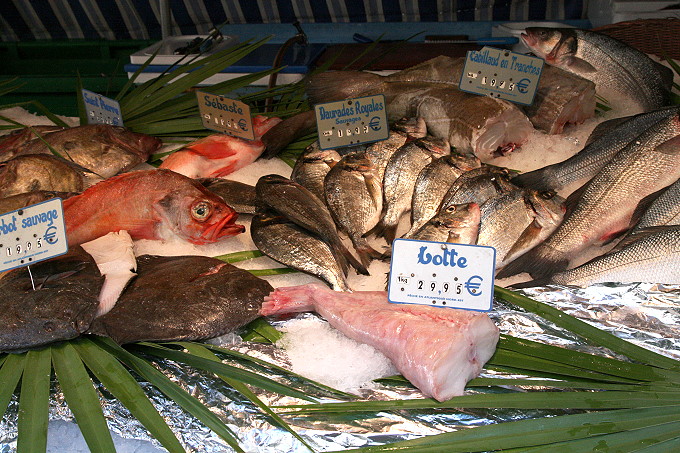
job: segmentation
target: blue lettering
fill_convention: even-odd
[[[10,223],[5,223],[5,218],[3,218],[0,222],[0,232],[3,234],[9,234],[9,233],[17,231],[16,222],[16,217],[12,215],[12,219]]]
[[[441,265],[453,267],[467,268],[467,260],[464,256],[459,256],[457,251],[454,249],[450,250],[446,248],[441,255],[433,255],[427,252],[427,246],[423,246],[419,248],[418,259],[418,264],[427,264],[431,263],[437,266]]]

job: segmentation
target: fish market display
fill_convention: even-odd
[[[479,158],[454,152],[448,155],[437,158],[423,168],[416,179],[411,202],[411,229],[402,237],[409,238],[436,214],[443,198],[456,180],[465,172],[481,166]]]
[[[192,178],[222,177],[242,168],[255,161],[262,153],[264,149],[264,144],[261,139],[265,133],[282,120],[275,117],[269,118],[258,115],[253,118],[254,140],[248,140],[225,134],[214,134],[191,143],[185,147],[169,155],[161,164],[160,168],[168,169]]]
[[[135,256],[133,250],[133,242],[130,236],[125,230],[114,233],[110,233],[80,246],[93,257],[101,274],[106,277],[99,296],[99,304],[96,316],[100,316],[110,311],[113,307],[130,280],[136,275],[135,271],[137,267]]]
[[[566,269],[570,262],[591,245],[604,243],[612,239],[629,228],[636,207],[640,201],[649,195],[677,181],[680,176],[680,136],[669,139],[663,135],[648,131],[616,155],[606,167],[579,191],[579,197],[570,197],[576,204],[553,234],[542,243],[508,265],[497,274],[501,278],[521,272],[528,272],[533,278],[541,278]],[[679,121],[677,117],[670,121]]]
[[[450,147],[446,141],[430,137],[424,137],[407,143],[391,156],[386,166],[383,178],[383,210],[380,221],[374,231],[380,236],[384,236],[388,243],[392,243],[396,235],[396,230],[402,215],[410,209],[416,181],[421,170],[432,161],[449,153]]]
[[[529,27],[521,37],[523,42],[538,56],[545,59],[547,63],[574,73],[594,82],[598,90],[605,88],[616,92],[620,95],[636,101],[645,112],[670,104],[670,90],[673,78],[672,70],[654,61],[645,54],[632,47],[606,35],[587,30],[562,28]]]
[[[198,180],[202,185],[211,192],[223,199],[226,204],[235,210],[238,214],[254,214],[256,211],[256,192],[254,186],[240,182],[221,178],[204,178]]]
[[[29,272],[24,268],[18,268],[7,273],[0,281],[0,315],[2,319],[2,329],[0,329],[0,351],[24,350],[62,340],[72,339],[86,331],[95,315],[99,304],[98,298],[104,279],[91,256],[78,247],[72,247],[66,255],[39,262],[31,265],[31,271],[35,285],[33,289]]]
[[[81,194],[63,201],[67,237],[71,246],[92,240],[111,232],[126,230],[133,239],[160,239],[168,233],[173,233],[194,244],[205,244],[244,232],[244,227],[234,223],[238,215],[217,196],[205,189],[199,182],[169,170],[156,169],[126,173],[110,178],[91,187]]]
[[[519,286],[542,286],[549,284],[570,285],[583,287],[602,282],[619,282],[623,283],[642,282],[660,282],[666,284],[680,284],[680,226],[669,226],[646,229],[627,237],[613,250],[586,263],[572,269],[556,273],[548,278],[531,282]]]
[[[292,171],[290,179],[305,187],[318,198],[323,201],[325,199],[323,186],[325,177],[330,170],[341,158],[340,154],[336,151],[332,149],[326,150],[321,150],[317,141],[308,146],[298,158]]]
[[[564,161],[513,177],[513,183],[543,191],[552,190],[561,190],[567,187],[582,185],[598,173],[612,158],[618,152],[651,127],[657,127],[657,131],[662,134],[666,128],[670,133],[679,133],[677,123],[662,121],[678,114],[679,108],[675,106],[620,119],[616,119],[603,123],[594,131],[585,147],[576,154]]]
[[[57,192],[53,191],[35,190],[37,191],[26,192],[3,198],[0,198],[0,214],[13,211],[57,197],[64,199],[77,194],[74,192]]]
[[[257,202],[261,206],[267,207],[282,215],[296,224],[314,234],[329,244],[344,274],[346,274],[349,264],[360,272],[367,275],[367,270],[351,253],[344,245],[338,234],[336,226],[328,210],[323,202],[315,197],[309,190],[287,178],[279,175],[267,175],[260,178],[256,185]]]
[[[673,184],[663,190],[646,209],[635,226],[631,231],[633,234],[640,230],[652,227],[671,225],[680,225],[680,179]]]
[[[278,215],[258,214],[253,217],[251,225],[251,235],[254,243],[260,251],[271,258],[287,266],[316,276],[327,282],[335,291],[351,291],[345,278],[345,271],[338,262],[336,257],[330,245],[286,218]]]
[[[132,132],[125,128],[103,124],[94,124],[68,128],[47,134],[40,138],[36,138],[22,145],[15,151],[16,155],[37,154],[51,154],[53,149],[58,155],[79,165],[95,173],[103,178],[107,178],[128,170],[143,162],[147,161],[150,155],[161,147],[162,141],[152,136]]]
[[[46,191],[69,192],[81,192],[92,183],[100,179],[74,164],[56,156],[44,154],[35,154],[18,156],[0,164],[0,199],[14,195],[41,190]]]
[[[450,205],[444,210],[430,219],[427,223],[418,229],[410,238],[416,240],[442,242],[449,242],[463,244],[477,244],[481,219],[481,211],[479,206],[475,203],[457,205]]]
[[[111,311],[95,319],[88,332],[109,337],[119,343],[139,341],[192,340],[211,338],[230,332],[257,318],[263,298],[274,289],[265,281],[247,272],[217,259],[199,256],[171,256],[165,257],[144,255],[137,258],[137,275],[122,294]]]
[[[266,316],[315,310],[334,327],[351,338],[375,347],[391,360],[403,376],[413,384],[425,395],[443,401],[462,394],[466,383],[478,375],[486,361],[493,355],[499,336],[499,330],[486,314],[472,311],[405,304],[392,304],[387,301],[387,293],[378,291],[369,292],[340,293],[317,285],[306,285],[294,287],[279,288],[267,296],[262,306],[261,314]]]
[[[364,236],[370,230],[379,222],[382,209],[383,199],[382,184],[377,175],[376,167],[366,154],[349,154],[341,159],[327,174],[324,185],[325,199],[331,213],[339,229],[348,234],[358,254],[363,265],[367,267],[372,259],[379,258],[383,255],[371,247]]]

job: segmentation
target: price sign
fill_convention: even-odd
[[[315,109],[320,148],[324,150],[388,139],[389,131],[384,94],[365,97],[345,100],[315,105]]]
[[[88,124],[107,124],[115,126],[123,126],[122,116],[119,103],[116,101],[88,90],[82,89],[82,95],[86,110],[87,116]]]
[[[495,251],[493,247],[438,242],[397,239],[393,243],[390,275],[388,285],[388,300],[393,303],[417,304],[482,311],[488,311],[492,308],[495,261]]]
[[[532,105],[544,63],[542,59],[531,56],[486,46],[479,51],[468,51],[465,64],[459,86],[462,91],[499,98],[523,105]]]
[[[0,215],[0,272],[29,265],[50,258],[64,254],[69,250],[65,230],[62,203],[61,198],[55,198],[24,208]]]
[[[253,141],[255,139],[252,123],[252,119],[249,106],[242,102],[200,91],[196,91],[198,102],[199,111],[202,119],[203,126],[208,129]]]

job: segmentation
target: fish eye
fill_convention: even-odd
[[[456,207],[455,205],[451,205],[447,207],[446,210],[447,213],[452,213],[456,212]]]
[[[191,210],[191,214],[193,218],[199,221],[204,221],[210,216],[212,212],[212,208],[211,204],[205,201],[201,201],[194,205]]]

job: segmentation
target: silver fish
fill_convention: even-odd
[[[631,231],[631,235],[641,230],[652,227],[671,225],[680,225],[680,179],[668,187],[663,190],[647,208],[640,218],[638,222]]]
[[[336,151],[331,149],[327,150],[321,150],[317,140],[305,149],[296,161],[291,174],[291,180],[305,187],[321,200],[325,199],[323,192],[324,179],[326,175],[330,170],[341,158],[340,154]]]
[[[499,279],[522,272],[527,272],[535,278],[541,278],[566,269],[571,261],[590,245],[605,243],[629,228],[636,206],[642,199],[677,180],[680,175],[680,135],[670,139],[653,131],[648,131],[620,152],[603,168],[601,172],[568,200],[575,204],[565,219],[550,237],[530,251],[506,266],[498,275]],[[672,121],[680,121],[677,115]]]
[[[594,137],[583,149],[573,156],[561,162],[533,171],[522,174],[512,179],[512,182],[523,187],[529,187],[540,191],[561,190],[566,187],[584,184],[599,172],[614,155],[648,129],[658,124],[662,128],[669,128],[670,133],[680,133],[677,129],[677,124],[673,122],[660,122],[675,115],[680,111],[680,107],[675,106],[633,116],[622,121],[618,119],[594,132]]]
[[[380,236],[384,236],[389,244],[394,240],[401,216],[409,210],[417,178],[422,169],[434,160],[450,152],[450,147],[446,141],[432,137],[425,137],[407,143],[398,150],[390,159],[385,170],[383,181],[383,210],[380,222],[376,228],[376,233]]]
[[[366,149],[366,154],[376,167],[377,171],[377,178],[383,182],[385,171],[389,161],[396,152],[410,140],[421,138],[426,136],[427,129],[423,118],[403,118],[394,123],[387,139],[370,144]]]
[[[368,272],[362,264],[358,262],[342,242],[338,234],[336,226],[324,202],[314,196],[309,190],[289,179],[279,175],[271,174],[260,178],[255,187],[258,205],[266,206],[284,217],[317,236],[329,244],[343,272],[347,273],[348,265],[352,265],[359,273],[368,274]]]
[[[413,235],[412,239],[417,240],[443,242],[449,242],[463,244],[477,244],[481,215],[480,207],[475,203],[467,203],[469,204],[453,205],[448,206],[446,210],[432,218]]]
[[[444,196],[453,183],[465,172],[481,166],[479,159],[474,156],[453,152],[448,155],[436,159],[422,169],[416,180],[411,203],[411,229],[402,237],[409,238],[435,215]]]
[[[482,167],[468,171],[462,174],[447,191],[438,209],[438,213],[444,210],[450,205],[460,204],[474,202],[481,206],[488,200],[499,195],[516,189],[517,187],[509,182],[508,170],[487,166]]]
[[[324,188],[326,203],[336,223],[340,229],[348,234],[358,254],[363,265],[367,268],[371,259],[383,257],[381,253],[372,248],[363,236],[378,223],[382,209],[382,184],[377,177],[377,169],[371,160],[364,154],[349,154],[341,159],[329,172],[325,179]]]
[[[251,226],[251,236],[258,249],[271,258],[287,266],[316,276],[324,280],[336,291],[351,291],[345,279],[344,274],[328,244],[281,216],[271,216],[267,214],[256,214],[253,218]]]
[[[536,54],[550,64],[579,75],[594,82],[598,90],[604,88],[612,90],[639,103],[645,112],[670,104],[670,93],[673,77],[672,70],[654,61],[645,54],[622,42],[603,34],[587,30],[563,28],[529,27],[521,37],[522,41]]]

